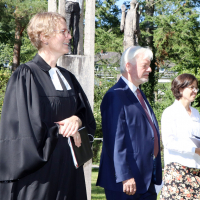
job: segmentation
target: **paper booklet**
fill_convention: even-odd
[[[71,152],[74,164],[76,168],[78,168],[93,157],[93,155],[90,142],[89,140],[88,133],[86,127],[83,127],[78,130],[79,134],[80,132],[81,140],[82,142],[80,147],[78,147],[75,145],[73,137],[68,137],[68,142]]]

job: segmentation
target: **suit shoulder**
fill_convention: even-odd
[[[108,93],[112,93],[116,95],[118,95],[122,93],[124,93],[125,89],[129,88],[128,87],[127,84],[125,87],[120,85],[118,81],[117,83],[110,88],[107,92],[106,95]]]
[[[102,101],[101,105],[102,107],[102,105],[107,107],[108,106],[113,105],[117,106],[115,105],[121,105],[123,104],[122,101],[123,96],[125,95],[123,91],[116,90],[116,89],[117,88],[113,87],[109,89],[104,96]]]
[[[104,96],[104,98],[112,97],[113,98],[117,97],[121,94],[118,94],[124,91],[116,90],[118,89],[114,86],[112,87],[108,90]]]

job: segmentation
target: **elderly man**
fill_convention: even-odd
[[[157,196],[154,184],[160,185],[162,181],[162,174],[160,150],[160,141],[158,124],[152,109],[143,92],[140,90],[139,85],[148,81],[149,74],[151,71],[150,63],[153,57],[153,53],[150,49],[137,46],[131,46],[123,54],[121,58],[121,64],[120,66],[122,75],[118,82],[111,88],[108,91],[104,97],[101,106],[102,121],[103,137],[103,145],[97,184],[105,189],[106,198],[109,200],[156,200]]]

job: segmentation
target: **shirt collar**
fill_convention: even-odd
[[[36,54],[32,61],[38,65],[43,71],[48,72],[51,68],[42,57],[38,54]],[[57,66],[56,64],[56,66],[57,68],[62,71],[62,68]]]
[[[194,119],[195,122],[195,118],[192,107],[190,106],[189,106],[191,110],[191,115],[188,114],[186,110],[182,103],[176,99],[175,98],[174,104],[177,108],[182,110],[183,113],[187,114],[187,116],[188,116],[193,119]]]
[[[139,88],[135,86],[132,82],[128,81],[124,76],[121,76],[122,79],[128,86],[133,93],[136,93],[136,90],[139,89]]]
[[[182,103],[176,99],[175,98],[174,104],[180,107],[184,110],[186,111],[186,110]],[[190,104],[189,107],[191,108]]]

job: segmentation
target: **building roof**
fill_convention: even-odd
[[[109,64],[113,64],[120,61],[121,55],[120,53],[114,52],[107,52],[103,53],[99,53],[95,55],[95,63],[101,63],[102,59],[105,63],[107,60]]]

